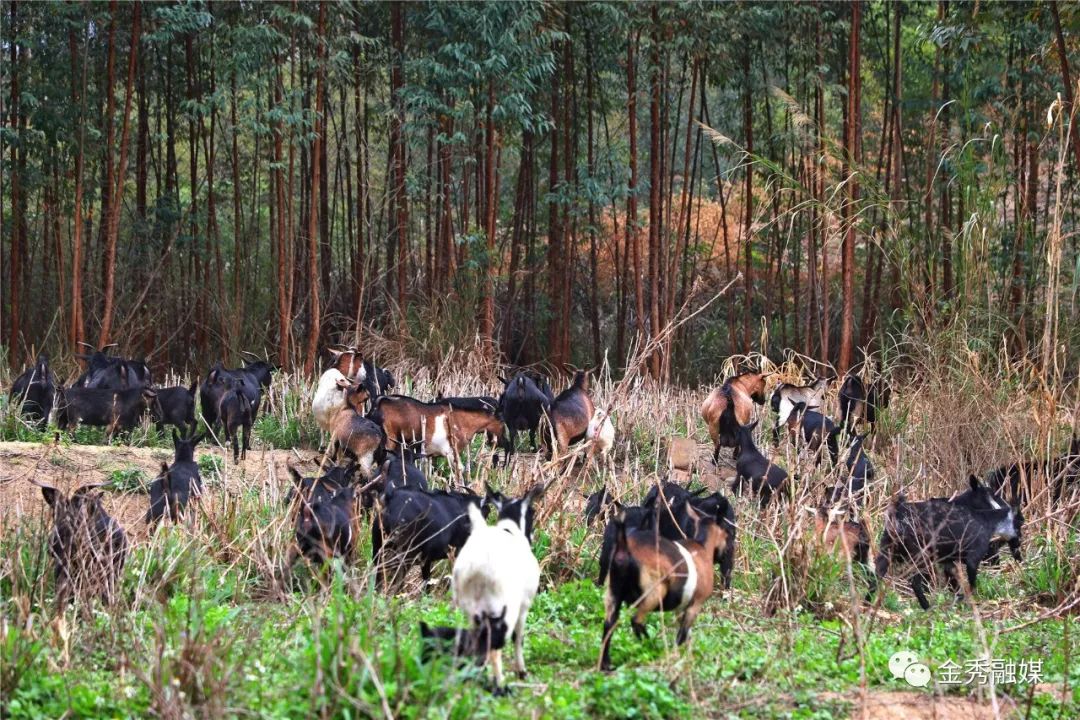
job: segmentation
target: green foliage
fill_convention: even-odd
[[[128,467],[121,469],[114,470],[108,474],[107,487],[113,491],[123,493],[145,493],[149,491],[150,479],[142,469],[137,467]]]

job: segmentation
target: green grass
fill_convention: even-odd
[[[1075,590],[1080,537],[1075,529],[1050,531],[1044,522],[1026,533],[1023,564],[1003,554],[1000,566],[982,568],[975,601],[980,617],[940,586],[931,594],[932,610],[920,611],[899,577],[886,582],[877,616],[861,602],[866,577],[841,559],[806,548],[794,533],[809,516],[801,510],[767,523],[750,498],[735,500],[740,525],[733,592],[709,599],[686,647],[675,645],[676,618],[651,615],[647,640],[634,638],[626,609],[611,644],[615,673],[597,671],[604,594],[595,584],[601,528],[580,522],[580,495],[615,477],[632,501],[646,491],[668,435],[686,431],[683,415],[674,414],[670,427],[627,417],[629,449],[615,470],[573,468],[541,504],[556,511],[535,529],[534,549],[544,568],[541,589],[529,617],[525,652],[530,677],[513,685],[509,697],[491,696],[487,670],[441,658],[421,662],[417,623],[466,624],[448,597],[448,562],[435,566],[440,583],[428,593],[389,597],[375,587],[370,569],[370,519],[361,519],[354,566],[322,569],[297,566],[293,586],[283,594],[276,583],[292,530],[281,500],[289,479],[271,493],[201,446],[196,458],[212,503],[178,525],[165,524],[132,546],[116,607],[81,601],[55,618],[45,516],[22,516],[0,528],[0,715],[12,718],[194,716],[458,718],[849,718],[864,682],[870,692],[916,691],[890,675],[887,659],[898,649],[912,650],[935,671],[948,659],[961,664],[982,655],[985,635],[994,659],[1043,661],[1043,682],[1073,687],[1067,703],[1041,693],[1028,698],[1029,685],[998,686],[1032,719],[1047,720],[1080,716],[1080,665],[1075,658],[1075,622],[1041,615]],[[320,439],[301,389],[274,387],[255,426],[255,443],[262,446],[316,448]],[[508,492],[541,479],[528,462],[493,470],[488,449],[475,440],[467,483],[489,483]],[[888,431],[924,438],[920,413],[900,404],[887,415]],[[150,479],[146,472],[128,465],[108,472],[111,492],[139,492]],[[0,433],[5,439],[52,442],[53,428],[40,434],[0,412]],[[136,430],[128,440],[135,446],[171,448],[171,441],[150,427]],[[84,428],[61,436],[64,447],[105,440],[100,429]],[[900,477],[883,452],[875,456],[885,486]],[[47,461],[64,472],[77,470],[78,460],[55,453]],[[439,487],[449,474],[445,461],[437,460],[429,473]],[[868,517],[875,541],[881,521],[879,509]],[[967,695],[968,687],[941,687],[944,694]],[[823,480],[816,470],[804,478],[809,487]]]

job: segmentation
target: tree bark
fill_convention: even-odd
[[[850,33],[848,71],[848,117],[843,176],[847,182],[848,195],[844,216],[846,230],[842,248],[842,313],[841,340],[838,371],[842,375],[852,366],[854,322],[854,262],[856,204],[858,200],[857,166],[858,162],[858,140],[861,129],[860,114],[860,33],[862,2],[857,0],[850,5],[852,13]]]
[[[110,342],[114,311],[115,271],[119,221],[128,156],[128,141],[130,125],[130,116],[138,56],[138,48],[140,40],[141,2],[133,4],[131,43],[129,52],[123,120],[120,143],[120,153],[114,185],[110,190],[112,194],[106,242],[104,293],[104,308],[101,331],[99,336],[98,345],[102,347]]]
[[[311,196],[308,206],[308,258],[310,318],[304,368],[305,375],[313,374],[318,353],[321,323],[319,256],[319,221],[320,211],[319,194],[322,188],[321,175],[323,166],[322,157],[325,152],[325,121],[321,121],[324,111],[324,100],[326,0],[320,0],[317,30],[316,72],[314,105],[316,129],[323,132],[316,132],[313,140],[311,160]]]

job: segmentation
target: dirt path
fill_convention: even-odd
[[[106,482],[113,471],[139,468],[148,480],[157,476],[162,462],[170,462],[173,451],[162,448],[142,448],[119,446],[63,445],[3,441],[0,445],[0,528],[16,524],[25,516],[44,517],[45,506],[40,490],[30,480],[51,484],[68,492],[81,485]],[[209,454],[222,458],[220,487],[237,491],[257,485],[283,494],[289,481],[287,467],[290,463],[305,473],[315,471],[311,451],[275,450],[254,450],[236,466],[222,448],[198,448],[196,458]],[[148,506],[148,496],[143,493],[106,492],[105,507],[135,539],[145,537],[144,514]]]

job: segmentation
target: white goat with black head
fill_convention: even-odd
[[[489,500],[498,508],[498,520],[494,526],[489,526],[479,508],[470,503],[468,510],[471,526],[470,536],[455,561],[452,578],[454,602],[470,619],[476,632],[478,640],[492,666],[496,693],[503,689],[502,652],[509,632],[514,636],[515,668],[521,678],[526,674],[523,652],[523,642],[526,616],[538,590],[540,574],[539,566],[531,547],[531,534],[534,514],[533,501],[543,493],[543,484],[534,486],[523,498],[509,500],[489,491]]]

